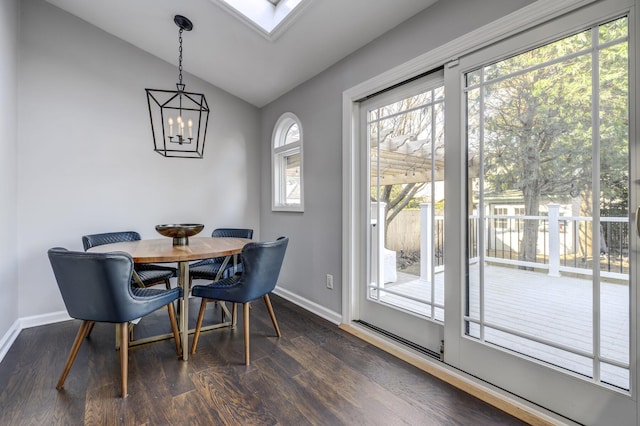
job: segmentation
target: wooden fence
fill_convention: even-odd
[[[390,250],[397,251],[404,250],[405,252],[420,251],[420,209],[404,209],[398,214],[390,224],[387,231],[385,246]]]

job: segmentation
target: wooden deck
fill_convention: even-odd
[[[551,277],[543,273],[492,265],[485,267],[485,279],[484,322],[497,328],[484,327],[484,340],[589,377],[593,376],[593,360],[587,355],[594,353],[593,326],[592,283],[590,279],[571,277]],[[602,282],[600,291],[601,323],[601,358],[628,365],[629,361],[629,287],[625,284]],[[417,276],[398,272],[398,282],[384,286],[387,291],[380,292],[382,301],[422,315],[430,315],[431,283],[420,280]],[[602,381],[624,389],[629,389],[629,370],[609,363],[600,363],[600,376]],[[478,266],[474,265],[471,270],[469,317],[479,320],[479,297]],[[444,304],[444,273],[436,274],[435,285],[435,304]],[[546,344],[532,341],[517,335],[532,336],[562,347],[568,347],[584,354],[577,354]],[[469,334],[480,339],[480,327],[471,322]],[[435,309],[435,319],[443,321],[444,315],[443,310]],[[407,295],[422,301],[407,299],[401,295]],[[514,330],[515,334],[505,332],[498,329]]]

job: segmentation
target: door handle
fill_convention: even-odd
[[[639,238],[640,236],[640,206],[638,206],[635,213],[636,231]]]

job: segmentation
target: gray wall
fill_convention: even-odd
[[[284,234],[290,237],[290,245],[279,283],[280,287],[336,313],[341,313],[342,229],[342,139],[342,92],[362,82],[531,3],[531,0],[448,0],[439,2],[390,31],[381,37],[262,109],[261,117],[262,175],[261,227],[266,238]],[[304,168],[305,212],[301,214],[272,212],[270,203],[271,137],[274,125],[281,114],[289,111],[297,115],[302,122],[304,142]],[[334,275],[334,290],[326,290],[325,279],[327,273]]]
[[[204,160],[165,158],[153,151],[145,88],[175,89],[177,68],[41,0],[24,0],[21,4],[19,51],[18,225],[19,318],[65,310],[46,255],[48,247],[59,246],[82,251],[81,235],[118,230],[137,230],[146,238],[160,238],[153,227],[158,223],[205,223],[204,235],[209,235],[215,226],[252,226],[259,237],[259,109],[188,74],[183,77],[189,91],[204,92],[212,109]],[[15,254],[1,259],[17,262]]]
[[[279,285],[332,311],[340,312],[341,288],[341,94],[346,89],[531,2],[527,0],[453,1],[440,2],[261,110],[187,74],[185,80],[189,89],[204,92],[213,109],[204,160],[166,159],[153,152],[143,88],[172,88],[176,78],[176,68],[40,0],[4,0],[0,7],[0,126],[4,133],[0,163],[0,226],[3,236],[0,243],[0,337],[18,318],[64,310],[46,256],[47,248],[58,245],[80,250],[82,234],[122,229],[136,229],[145,237],[155,237],[154,224],[181,221],[206,223],[204,234],[219,226],[250,226],[256,230],[256,237],[264,239],[287,234],[292,240]],[[270,155],[271,133],[278,116],[289,110],[301,118],[305,137],[305,213],[274,213],[270,211]],[[335,290],[325,289],[325,274],[334,274]]]
[[[16,252],[17,238],[17,213],[16,209],[17,199],[17,171],[16,160],[17,140],[18,136],[16,107],[17,103],[17,57],[18,23],[19,5],[18,0],[3,0],[0,4],[0,127],[2,134],[0,139],[0,295],[0,341],[18,317],[18,272]]]

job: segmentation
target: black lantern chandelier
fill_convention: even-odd
[[[193,23],[187,18],[177,14],[173,19],[179,30],[179,70],[177,90],[166,90],[146,89],[154,146],[154,150],[165,157],[196,158],[202,158],[203,154],[209,115],[209,108],[204,94],[186,92],[182,79],[182,32],[193,30]]]

